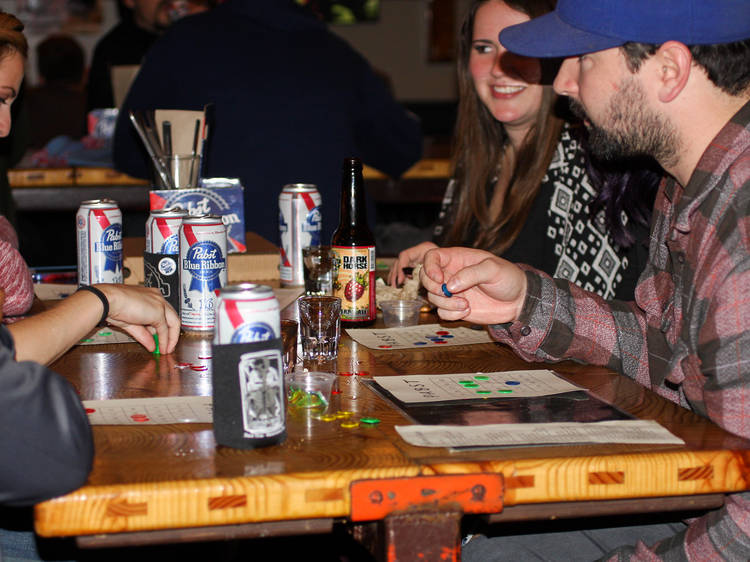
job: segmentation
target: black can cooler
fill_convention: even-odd
[[[179,315],[180,308],[179,285],[179,272],[178,263],[179,255],[154,253],[144,252],[144,285],[147,287],[154,287],[159,289],[164,297]]]
[[[217,444],[242,449],[252,449],[282,443],[286,437],[286,397],[284,381],[283,350],[282,340],[279,338],[260,342],[216,345],[212,345],[213,417],[213,429]]]

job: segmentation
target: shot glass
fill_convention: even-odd
[[[410,300],[394,300],[384,301],[379,304],[383,313],[383,317],[386,327],[405,327],[417,325],[419,321],[420,310],[424,302],[418,299]]]
[[[303,361],[316,361],[321,362],[335,360],[337,356],[338,341],[340,333],[340,322],[341,302],[340,298],[329,296],[302,296],[297,300],[300,320],[300,332]]]
[[[332,295],[334,260],[334,254],[330,246],[310,246],[302,249],[303,263],[303,271],[306,295]]]

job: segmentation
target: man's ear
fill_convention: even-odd
[[[686,45],[676,41],[669,41],[660,46],[654,56],[654,62],[657,70],[659,84],[657,92],[659,100],[664,103],[669,103],[677,97],[686,85],[692,68],[692,55]]]

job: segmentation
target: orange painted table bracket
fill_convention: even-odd
[[[503,510],[504,482],[502,474],[477,473],[476,474],[428,476],[373,480],[359,480],[351,483],[351,520],[356,522],[382,519],[393,512],[423,507],[460,506],[464,513],[497,513]]]

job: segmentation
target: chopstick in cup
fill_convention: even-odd
[[[170,121],[166,120],[162,122],[162,136],[165,155],[168,158],[172,156],[172,144],[171,125]]]
[[[148,138],[143,126],[136,117],[132,110],[129,113],[129,117],[139,136],[144,144],[148,154],[152,161],[158,174],[166,186],[171,187],[172,184],[169,178],[168,173],[163,164],[157,155],[154,148]]]
[[[190,164],[189,175],[189,181],[191,180],[194,172],[194,166],[197,153],[197,149],[198,141],[200,133],[200,119],[196,119],[195,124],[191,156],[192,156]]]

